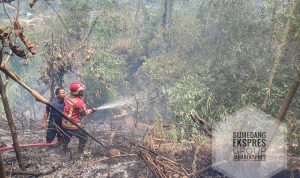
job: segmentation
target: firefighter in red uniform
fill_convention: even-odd
[[[80,126],[81,126],[81,120],[82,116],[86,116],[96,111],[96,109],[95,108],[91,109],[87,109],[84,101],[82,98],[83,94],[84,96],[84,91],[85,87],[82,83],[78,82],[72,82],[70,86],[70,95],[66,96],[65,99],[64,113],[70,117],[75,122]],[[64,118],[63,117],[62,125],[64,133],[63,137],[64,145],[64,150],[67,151],[69,142],[73,135],[79,139],[78,152],[80,154],[84,152],[85,147],[87,140],[87,136],[86,134]]]

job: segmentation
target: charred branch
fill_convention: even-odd
[[[203,130],[205,134],[211,138],[212,138],[212,130],[211,126],[206,123],[206,121],[205,121],[200,117],[196,114],[192,115],[194,114],[190,114],[190,115],[192,119],[196,124],[200,126],[201,130]]]

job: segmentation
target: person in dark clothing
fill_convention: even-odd
[[[62,118],[61,114],[53,109],[49,106],[47,104],[46,109],[45,113],[44,111],[42,127],[43,129],[46,128],[46,122],[49,115],[49,118],[47,128],[46,141],[47,143],[51,143],[57,135],[57,139],[59,143],[60,142],[62,141],[61,127],[62,127]],[[65,92],[64,88],[60,87],[56,89],[55,92],[56,97],[51,101],[51,104],[58,109],[63,112],[64,108],[64,102]]]

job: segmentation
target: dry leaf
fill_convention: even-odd
[[[29,39],[29,38],[22,33],[20,35],[21,42],[22,41],[32,55],[35,55],[36,53],[36,51],[34,45]]]
[[[18,56],[23,58],[26,59],[26,55],[24,49],[21,48],[15,45],[10,44],[10,46],[9,44],[11,51],[12,49],[12,52]]]
[[[57,58],[62,59],[62,54],[60,53],[58,53]]]
[[[32,0],[30,4],[29,2],[30,8],[32,8],[34,6],[37,1],[38,0]]]
[[[0,27],[0,36],[3,36],[5,32],[8,28],[9,27]]]
[[[14,21],[14,27],[15,35],[16,37],[20,37],[20,38],[23,43],[27,48],[32,55],[35,55],[36,53],[34,44],[30,41],[28,37],[23,34],[23,29],[20,24],[17,18],[15,18]]]
[[[14,21],[14,26],[15,36],[17,37],[21,36],[20,35],[23,31],[23,30],[18,20],[18,18],[15,18]]]
[[[26,66],[30,63],[29,62],[27,59],[24,59],[22,62],[23,65]]]
[[[4,47],[8,47],[10,43],[10,39],[8,33],[4,33],[3,36],[0,36],[2,41],[2,46]]]

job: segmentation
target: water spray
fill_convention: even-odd
[[[127,98],[124,99],[120,101],[114,102],[100,106],[96,108],[97,111],[101,110],[114,108],[123,106],[132,104],[133,102],[133,100],[131,99],[125,99]]]

